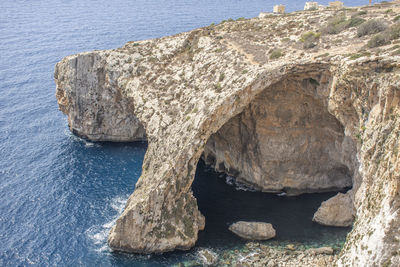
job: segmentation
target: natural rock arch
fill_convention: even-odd
[[[137,132],[142,139],[144,134],[140,127],[144,127],[149,145],[144,159],[142,175],[127,203],[125,210],[110,233],[109,244],[113,249],[141,253],[163,252],[178,249],[189,249],[195,245],[198,231],[204,227],[204,219],[198,210],[196,202],[190,189],[197,163],[209,138],[231,119],[243,111],[263,90],[286,79],[304,80],[311,79],[322,85],[318,93],[326,104],[327,109],[343,126],[345,135],[357,145],[357,163],[347,165],[350,170],[354,170],[352,194],[357,212],[356,220],[352,231],[349,235],[339,260],[338,265],[369,266],[388,264],[400,264],[400,244],[397,239],[400,220],[400,161],[399,157],[400,123],[400,69],[398,56],[362,57],[354,61],[342,55],[352,47],[365,45],[365,39],[354,45],[349,43],[347,47],[333,47],[329,52],[338,56],[325,58],[317,49],[297,58],[294,50],[278,60],[269,60],[266,49],[259,41],[259,36],[270,32],[262,30],[273,22],[286,23],[287,18],[282,16],[242,22],[233,22],[164,38],[127,44],[121,49],[84,53],[64,58],[56,67],[57,96],[61,110],[68,115],[70,128],[79,134],[97,140],[126,140],[139,138],[129,135]],[[316,14],[295,15],[290,19],[309,20]],[[251,31],[259,31],[252,36]]]
[[[192,134],[183,146],[177,151],[170,146],[166,147],[172,149],[164,152],[177,156],[170,162],[154,161],[154,155],[163,158],[169,158],[165,155],[161,155],[160,145],[150,141],[143,165],[143,172],[134,192],[128,201],[126,209],[111,232],[109,240],[110,247],[127,251],[147,253],[167,251],[177,249],[187,249],[193,246],[197,239],[197,232],[204,228],[204,219],[198,210],[196,202],[191,191],[191,185],[193,181],[197,163],[211,134],[216,132],[231,119],[241,112],[262,92],[288,78],[300,80],[311,79],[320,85],[321,97],[329,95],[331,82],[329,69],[329,65],[315,64],[305,64],[305,65],[283,68],[286,72],[267,72],[254,82],[242,90],[236,92],[222,104],[216,107],[214,112],[205,117],[197,129],[192,129]],[[180,137],[175,142],[180,142],[182,137],[178,133],[172,136]],[[157,183],[153,180],[156,176]]]

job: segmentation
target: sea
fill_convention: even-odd
[[[313,194],[291,197],[255,192],[234,182],[234,178],[215,172],[200,161],[193,187],[200,209],[207,221],[206,229],[199,234],[199,239],[195,247],[188,251],[154,255],[132,255],[110,251],[106,241],[108,232],[121,212],[141,173],[141,166],[147,146],[146,142],[124,143],[93,143],[74,136],[68,129],[66,117],[58,110],[53,75],[55,64],[66,56],[85,51],[117,48],[129,41],[155,38],[190,30],[231,18],[236,19],[240,17],[253,18],[263,11],[271,11],[274,4],[285,4],[288,11],[302,10],[305,2],[295,0],[13,0],[0,0],[0,266],[172,266],[183,262],[196,260],[198,249],[208,248],[216,252],[228,249],[239,249],[246,243],[228,231],[229,224],[238,220],[254,220],[271,222],[277,227],[277,239],[266,242],[278,246],[293,243],[309,246],[329,245],[340,248],[349,229],[343,229],[319,226],[310,220],[320,203],[336,193]],[[366,0],[344,0],[345,4],[349,6],[368,4]],[[319,1],[324,5],[329,1]]]

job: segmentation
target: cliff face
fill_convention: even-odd
[[[82,54],[78,57],[71,57],[66,64],[59,64],[55,73],[55,77],[57,81],[57,90],[56,94],[60,110],[68,116],[68,122],[70,130],[79,136],[95,141],[137,141],[145,139],[145,131],[141,123],[136,117],[134,113],[134,103],[122,95],[117,83],[116,79],[119,75],[119,71],[111,72],[105,72],[105,65],[109,64],[104,58],[95,53]]]
[[[400,195],[399,139],[400,131],[400,57],[393,52],[396,48],[394,43],[375,49],[364,48],[370,36],[358,38],[353,26],[336,35],[315,35],[310,46],[301,34],[317,30],[339,12],[344,12],[347,18],[359,13],[358,8],[342,11],[305,12],[234,22],[228,22],[173,36],[153,40],[127,43],[124,47],[114,50],[90,52],[67,57],[56,65],[57,97],[61,110],[68,115],[70,128],[80,135],[90,139],[120,141],[147,138],[149,144],[143,164],[142,174],[120,217],[109,234],[109,245],[116,250],[144,253],[163,252],[178,249],[188,249],[195,244],[199,230],[204,228],[205,220],[198,210],[191,188],[197,163],[202,154],[219,169],[236,174],[240,179],[265,191],[278,191],[284,189],[296,193],[337,188],[354,184],[348,195],[354,202],[356,220],[338,262],[340,266],[400,265],[399,219]],[[395,15],[384,11],[388,7],[374,6],[361,15],[365,19],[384,17],[390,24]],[[394,10],[399,10],[399,3],[388,4]],[[283,48],[277,57],[277,47]]]

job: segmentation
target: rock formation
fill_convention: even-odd
[[[68,116],[68,122],[70,130],[75,134],[93,141],[113,141],[117,142],[145,140],[145,131],[141,123],[135,116],[133,102],[122,96],[113,74],[105,72],[105,62],[101,60],[100,56],[95,53],[87,53],[77,57],[73,57],[67,65],[60,65],[56,68],[55,77],[59,77],[58,72],[71,72],[68,77],[74,77],[73,80],[64,80],[61,75],[57,82],[57,87],[63,90],[57,90],[57,98],[60,110]]]
[[[338,193],[337,195],[322,203],[321,206],[314,215],[313,220],[314,221],[324,225],[342,227],[347,227],[351,226],[354,220],[354,216],[355,216],[351,198],[350,194],[346,194]]]
[[[268,223],[256,222],[251,222],[239,221],[229,226],[229,230],[239,236],[245,239],[250,240],[267,240],[275,237],[276,236],[276,232],[272,225],[273,224]]]
[[[122,141],[148,138],[148,148],[143,163],[142,174],[120,217],[109,234],[109,246],[115,250],[144,253],[162,252],[193,247],[197,239],[198,231],[204,228],[205,220],[199,211],[191,189],[197,163],[203,152],[207,155],[214,155],[217,168],[230,172],[235,169],[243,181],[257,185],[261,189],[268,191],[287,189],[294,193],[340,188],[348,185],[351,176],[353,189],[347,193],[353,201],[356,212],[355,223],[337,262],[338,266],[399,266],[400,192],[400,164],[399,153],[400,119],[400,58],[395,34],[378,49],[365,46],[373,36],[356,37],[357,28],[348,23],[341,33],[320,35],[318,31],[329,23],[332,17],[342,15],[350,21],[355,16],[363,19],[382,18],[391,26],[396,22],[395,15],[400,9],[398,1],[370,7],[316,12],[302,12],[234,22],[230,21],[169,37],[145,41],[127,43],[124,47],[112,50],[88,52],[67,57],[57,64],[55,74],[57,97],[61,110],[67,114],[71,130],[81,136],[98,141]],[[226,136],[238,143],[212,144]],[[274,161],[282,169],[274,168]],[[389,8],[394,12],[385,12]]]

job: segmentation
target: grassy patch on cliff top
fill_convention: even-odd
[[[303,48],[305,49],[309,49],[314,47],[318,44],[321,33],[314,32],[310,31],[301,35],[300,41],[303,43]]]
[[[337,34],[343,31],[343,30],[358,26],[359,25],[365,22],[365,19],[361,18],[357,16],[352,16],[351,18],[347,19],[345,14],[343,13],[342,13],[334,17],[329,20],[327,26],[321,29],[321,32],[325,34]]]
[[[277,49],[273,49],[270,53],[270,59],[276,59],[282,57],[284,54],[282,49],[276,48]]]
[[[389,27],[383,21],[379,20],[371,19],[373,20],[369,20],[360,25],[357,30],[357,36],[360,37],[367,35],[378,33],[386,30]]]
[[[393,40],[400,38],[400,22],[393,25],[388,29],[383,32],[380,33],[375,35],[368,41],[367,46],[371,48],[373,48],[381,46],[388,44]]]

